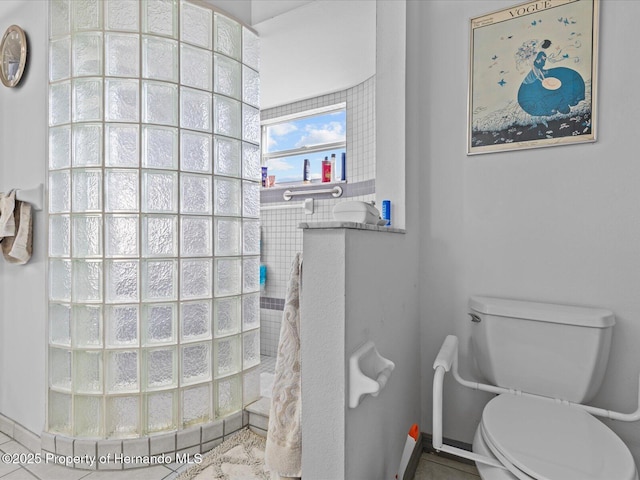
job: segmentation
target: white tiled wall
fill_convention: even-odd
[[[352,200],[373,201],[375,197],[375,77],[371,77],[363,83],[344,91],[261,111],[261,121],[343,102],[347,104],[347,183],[343,197],[335,199],[326,195],[314,196],[314,214],[308,216],[303,209],[265,210],[261,212],[262,237],[261,260],[267,267],[267,277],[261,313],[261,355],[276,356],[282,315],[281,310],[266,307],[265,299],[285,299],[290,267],[296,252],[302,252],[302,230],[297,227],[301,222],[316,222],[333,220],[332,210],[335,204],[347,199]],[[262,207],[298,204],[306,197],[295,197],[289,202],[285,202],[280,194],[284,187],[269,189],[268,199],[264,190],[261,203]]]

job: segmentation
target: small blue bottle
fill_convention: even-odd
[[[386,226],[391,226],[391,204],[390,200],[383,200],[382,203],[382,219],[386,220],[387,221],[385,225]]]

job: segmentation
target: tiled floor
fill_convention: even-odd
[[[420,460],[414,479],[415,480],[476,480],[481,479],[475,466],[455,461],[430,453],[423,453]]]

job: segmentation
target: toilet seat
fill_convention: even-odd
[[[637,478],[636,467],[630,452],[620,438],[602,422],[578,407],[558,403],[540,398],[503,394],[489,401],[483,412],[480,432],[488,447],[517,478],[532,478],[540,480],[633,480]]]

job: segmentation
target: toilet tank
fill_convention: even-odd
[[[615,318],[612,312],[604,309],[569,306],[475,296],[469,300],[469,312],[472,322],[472,339],[473,353],[480,371],[490,383],[499,386],[580,403],[588,402],[598,392],[606,370]]]

